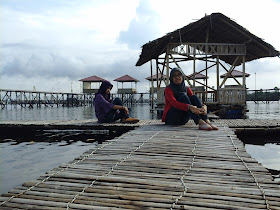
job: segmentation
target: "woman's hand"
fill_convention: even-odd
[[[207,106],[205,105],[203,105],[202,108],[200,108],[202,112],[202,115],[206,115],[207,113]]]
[[[129,111],[127,107],[123,106],[123,109],[126,115],[129,115]]]
[[[201,113],[201,109],[196,107],[197,106],[190,105],[190,108],[189,109],[192,113],[200,115]]]
[[[206,115],[207,113],[207,107],[205,105],[201,108],[197,108],[197,106],[190,105],[190,108],[189,108],[192,113],[200,115]]]

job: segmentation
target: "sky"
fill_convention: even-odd
[[[150,64],[147,63],[139,67],[135,66],[141,52],[141,46],[168,33],[173,31],[212,13],[219,12],[232,19],[255,35],[272,45],[276,50],[280,51],[280,42],[279,38],[280,30],[279,24],[280,16],[280,0],[237,0],[233,1],[215,0],[203,0],[197,1],[179,0],[60,0],[0,0],[0,89],[29,90],[60,92],[71,92],[78,93],[82,92],[82,83],[78,80],[91,76],[96,75],[112,82],[114,86],[113,92],[122,86],[112,80],[127,74],[139,80],[136,87],[139,92],[147,92],[149,88],[149,83],[145,78],[150,76]],[[264,58],[246,63],[246,72],[252,75],[247,80],[247,89],[269,89],[280,86],[280,58],[274,58]],[[192,67],[184,64],[183,69],[186,75],[192,73]],[[136,86],[130,83],[123,86],[127,87]],[[215,78],[215,71],[208,73]],[[92,88],[99,88],[94,84]]]

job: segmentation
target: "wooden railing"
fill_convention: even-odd
[[[239,88],[223,88],[219,89],[218,94],[218,100],[219,104],[230,105],[242,105],[246,104],[246,89],[241,87]]]
[[[221,104],[226,105],[242,105],[246,104],[246,91],[245,89],[240,87],[240,88],[234,87],[236,88],[223,88],[219,89],[218,94],[217,96],[217,91],[198,91],[194,90],[193,93],[199,97],[203,103],[206,102]],[[164,91],[164,89],[162,89],[158,91],[157,98],[157,104],[161,106],[165,104]]]

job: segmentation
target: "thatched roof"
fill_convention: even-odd
[[[265,57],[270,57],[279,56],[280,54],[273,46],[267,43],[260,38],[251,33],[243,27],[232,20],[226,16],[220,13],[213,13],[210,15],[206,16],[195,22],[189,24],[166,35],[162,37],[147,43],[142,46],[142,52],[139,59],[136,64],[136,66],[140,66],[149,61],[158,58],[158,56],[166,52],[167,44],[170,43],[178,43],[182,42],[193,43],[206,43],[207,31],[209,31],[208,43],[215,43],[238,44],[246,44],[246,62]],[[234,56],[224,55],[219,58],[229,64],[233,64],[235,58]],[[238,65],[243,61],[240,61],[236,64]],[[181,40],[179,39],[181,34]]]

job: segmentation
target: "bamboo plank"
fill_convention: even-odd
[[[65,208],[67,203],[76,195],[75,202],[70,204],[70,208],[89,209],[109,209],[113,208],[140,209],[161,209],[170,208],[184,190],[181,180],[183,180],[187,190],[186,194],[179,200],[175,208],[185,208],[196,209],[207,208],[211,209],[222,208],[255,209],[266,208],[262,193],[256,184],[256,180],[265,193],[271,209],[280,207],[279,187],[272,181],[272,177],[265,168],[247,154],[243,144],[227,126],[222,126],[218,132],[208,132],[198,131],[196,126],[163,126],[154,125],[144,126],[136,129],[128,134],[101,144],[69,162],[51,170],[36,180],[24,183],[23,186],[14,189],[0,197],[1,202],[5,200],[10,196],[24,193],[20,197],[16,197],[1,207],[20,208],[35,208],[39,206],[46,209]],[[48,180],[27,191],[27,189],[48,177]],[[255,180],[249,172],[248,168],[254,174]],[[242,161],[238,158],[237,154],[241,157]]]

